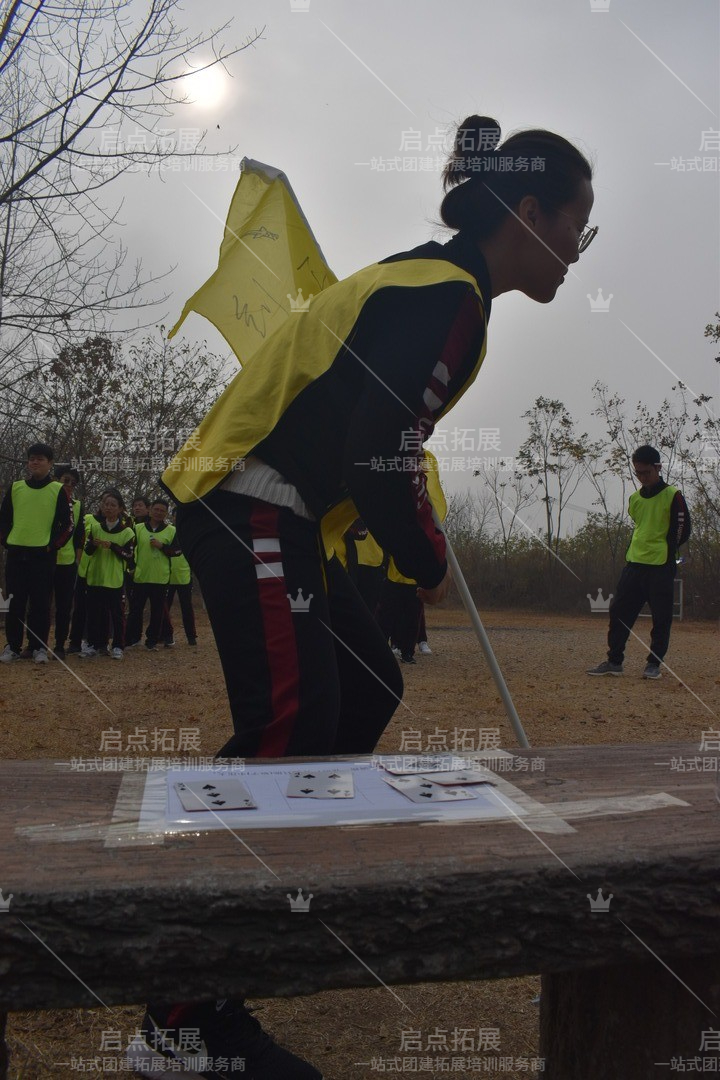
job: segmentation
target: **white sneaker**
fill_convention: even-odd
[[[6,645],[5,649],[0,655],[0,662],[7,664],[20,659],[19,654],[12,649],[9,645]]]
[[[399,659],[402,656],[401,651],[399,648],[394,647],[392,650],[394,656]]]
[[[124,654],[123,649],[117,647],[113,647],[110,653],[111,658],[118,660],[124,660]]]
[[[80,658],[95,658],[99,655],[98,650],[91,646],[87,645],[80,653]]]
[[[48,663],[48,656],[47,652],[44,648],[33,650],[33,659],[36,664],[44,663]]]
[[[432,651],[427,641],[422,641],[418,643],[418,650],[420,654],[427,655],[431,655]]]

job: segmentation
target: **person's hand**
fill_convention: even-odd
[[[446,597],[450,587],[452,580],[450,568],[448,567],[444,577],[438,585],[431,589],[417,588],[417,594],[420,600],[427,604],[433,605],[442,602]]]
[[[111,542],[106,540],[101,540],[103,541],[99,541],[100,546],[101,546],[106,549],[110,549],[111,545]]]
[[[159,541],[154,538],[150,538],[150,545],[154,547],[155,548],[162,548],[163,546],[162,542]]]

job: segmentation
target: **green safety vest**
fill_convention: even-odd
[[[121,588],[123,584],[124,570],[124,564],[123,559],[110,549],[99,547],[88,557],[86,578],[88,586],[96,586],[108,588]],[[133,529],[128,526],[111,532],[106,529],[92,516],[86,536],[89,539],[108,541],[123,547],[134,538]]]
[[[667,537],[670,526],[670,516],[671,506],[678,489],[672,486],[667,486],[651,498],[644,498],[638,490],[632,494],[629,500],[629,515],[636,524],[626,555],[626,561],[651,565],[664,565],[669,557]]]
[[[56,514],[58,493],[63,488],[59,481],[53,481],[41,488],[31,488],[24,479],[13,483],[11,490],[11,497],[13,513],[13,523],[6,540],[7,545],[40,548],[47,548],[50,542],[52,527]]]
[[[80,578],[86,579],[87,569],[90,556],[85,552],[85,544],[90,534],[90,530],[91,524],[95,519],[94,515],[87,513],[84,517],[84,529],[82,553],[78,565],[77,573]]]
[[[135,568],[133,579],[136,583],[169,584],[170,574],[170,565],[173,560],[161,551],[150,544],[152,538],[166,545],[173,542],[176,532],[175,526],[167,524],[160,530],[153,532],[144,524],[135,525],[135,534],[137,541],[135,553]]]
[[[170,572],[169,585],[186,585],[190,583],[191,579],[191,571],[189,563],[184,555],[180,555],[170,559]]]
[[[58,552],[57,559],[57,565],[72,565],[76,560],[74,544],[74,532],[79,520],[81,505],[80,500],[73,500],[72,504],[73,526],[73,533],[65,544]]]

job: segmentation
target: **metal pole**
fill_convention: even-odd
[[[449,539],[445,533],[447,561],[452,571],[453,579],[483,650],[487,662],[520,746],[530,748],[528,740],[486,633]],[[442,528],[436,516],[436,526]]]

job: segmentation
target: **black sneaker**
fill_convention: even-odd
[[[401,654],[401,662],[407,664],[416,664],[417,662],[413,654],[408,653],[406,654]]]
[[[66,659],[66,652],[63,646],[56,645],[53,651],[53,659],[64,660]]]
[[[175,647],[175,643],[174,639],[169,639],[164,642],[164,648],[168,649],[171,648]]]
[[[603,676],[607,675],[614,676],[621,676],[623,673],[623,667],[622,663],[618,664],[610,661],[604,661],[592,669],[587,669],[586,674],[596,676]]]
[[[196,646],[197,644],[197,639],[195,638],[189,638],[188,641],[188,645],[192,646]]]
[[[163,1072],[184,1073],[213,1080],[224,1080],[236,1076],[245,1080],[322,1080],[322,1074],[312,1065],[281,1047],[262,1029],[259,1023],[242,1004],[226,1000],[212,1003],[180,1005],[147,1010],[140,1032],[127,1049],[126,1055],[131,1068],[140,1075],[156,1075]]]
[[[82,647],[79,645],[71,644],[66,651],[68,655],[80,654],[82,651]]]
[[[146,643],[144,647],[147,651],[159,651],[157,645]],[[128,647],[127,645],[126,648]],[[133,646],[128,646],[131,647]]]

